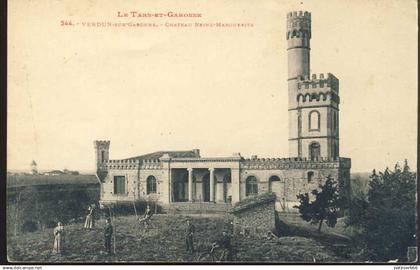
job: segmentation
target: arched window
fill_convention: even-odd
[[[314,173],[313,171],[309,171],[307,174],[307,179],[308,183],[311,183],[313,181]]]
[[[311,111],[309,114],[309,130],[312,131],[319,131],[320,129],[320,113],[317,111]]]
[[[280,181],[280,178],[278,176],[274,175],[269,178],[269,182],[278,181]]]
[[[157,191],[157,187],[156,178],[153,176],[151,175],[147,177],[147,194],[156,193]]]
[[[314,160],[319,158],[320,156],[320,144],[317,142],[312,142],[309,146],[309,156],[311,160]]]
[[[256,177],[252,176],[249,176],[246,180],[246,196],[250,196],[257,195],[258,193],[258,183]]]
[[[103,149],[101,152],[101,162],[103,163],[105,160],[105,152]]]

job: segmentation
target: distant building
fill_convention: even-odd
[[[201,157],[198,149],[187,151],[161,151],[130,158],[115,160],[109,159],[109,151],[110,141],[94,141],[97,174],[101,182],[101,203],[106,204],[119,202],[152,201],[171,207],[176,204],[183,205],[186,201],[191,206],[202,207],[201,201],[220,205],[221,209],[226,209],[225,205],[238,202],[248,197],[267,192],[275,192],[279,211],[297,211],[292,207],[299,203],[296,194],[309,193],[318,187],[329,176],[338,181],[341,196],[348,199],[350,187],[350,177],[351,159],[339,156],[339,79],[330,73],[315,75],[310,73],[311,13],[299,11],[287,14],[287,27],[286,32],[288,59],[288,74],[289,158],[259,158],[255,156],[244,158],[238,153],[225,157]]]
[[[65,173],[63,171],[59,170],[52,170],[54,171],[45,172],[44,175],[53,176],[64,175]]]
[[[31,174],[35,175],[38,174],[37,164],[34,159],[33,161],[32,159],[31,165],[30,163],[31,170]]]

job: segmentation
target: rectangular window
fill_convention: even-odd
[[[125,176],[114,176],[114,194],[119,195],[125,195]]]

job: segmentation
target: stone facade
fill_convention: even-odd
[[[311,14],[308,12],[292,12],[287,15],[287,35],[288,65],[289,71],[288,76],[289,110],[289,157],[303,157],[314,159],[322,157],[335,158],[339,156],[339,81],[335,76],[330,73],[325,74],[310,74],[310,50],[311,28]]]
[[[229,157],[215,158],[201,157],[198,149],[187,151],[162,151],[120,160],[109,160],[110,141],[94,141],[98,177],[101,181],[101,203],[143,201],[151,201],[164,205],[179,203],[213,203],[230,205],[246,198],[267,192],[274,192],[276,196],[276,209],[286,212],[294,211],[293,206],[297,204],[296,194],[312,191],[329,176],[338,181],[341,195],[346,197],[349,192],[351,159],[339,157],[339,81],[332,73],[309,76],[310,60],[311,14],[307,12],[294,12],[287,15],[287,34],[289,73],[288,71],[289,115],[289,151],[291,158],[244,158],[238,152]]]

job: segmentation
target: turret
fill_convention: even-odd
[[[109,153],[110,141],[108,140],[95,140],[94,143],[95,152],[96,164],[96,170],[99,177],[101,178],[105,170],[103,167],[104,163],[109,160]]]
[[[288,48],[287,46],[288,54],[288,81],[296,78],[299,76],[304,76],[309,75],[310,71],[310,50],[311,28],[311,14],[308,12],[297,11],[288,13],[287,18],[287,40]]]

